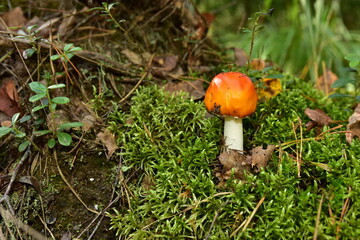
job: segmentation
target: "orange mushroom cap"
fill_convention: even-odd
[[[216,114],[238,117],[242,118],[249,115],[255,111],[257,104],[258,98],[256,90],[250,78],[243,73],[235,72],[228,72],[224,73],[221,73],[215,76],[211,82],[209,88],[207,89],[204,101],[208,111],[218,113]]]

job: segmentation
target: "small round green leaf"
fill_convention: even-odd
[[[46,93],[41,93],[34,95],[29,98],[30,103],[31,102],[34,102],[39,100],[45,97],[46,97]]]
[[[32,110],[33,113],[42,109],[48,106],[46,105],[39,105],[41,106],[34,107]]]
[[[29,86],[31,90],[37,93],[45,93],[45,95],[47,90],[45,86],[46,85],[41,84],[43,83],[37,82],[32,82],[28,84],[30,85]]]
[[[60,56],[58,55],[52,55],[50,58],[51,61],[54,61],[60,58]]]
[[[20,138],[22,138],[26,136],[26,133],[22,132],[19,132],[15,134],[15,137]]]
[[[58,104],[66,104],[70,102],[70,99],[66,97],[56,97],[50,100],[53,101],[51,102]]]
[[[34,132],[35,136],[39,137],[40,136],[47,134],[51,132],[50,130],[38,130],[40,131],[36,131]]]
[[[0,127],[0,137],[4,136],[11,132],[12,130],[12,128],[8,127]]]
[[[30,115],[26,115],[22,117],[19,121],[21,123],[23,123],[31,119],[31,116]]]
[[[11,121],[13,126],[14,126],[20,115],[20,113],[15,113],[12,117]]]
[[[18,146],[18,151],[21,152],[22,152],[29,146],[30,142],[27,140],[23,142]]]
[[[57,133],[57,137],[60,144],[64,146],[69,146],[72,142],[72,138],[70,134],[59,131]]]
[[[70,122],[72,123],[67,123],[61,124],[57,127],[60,129],[73,128],[84,126],[83,125],[83,123],[79,122]]]
[[[57,84],[53,85],[51,85],[47,88],[49,89],[52,89],[63,88],[67,85],[64,84]]]
[[[69,51],[70,49],[73,45],[72,43],[70,44],[66,44],[64,47],[64,51]]]
[[[47,144],[49,148],[53,148],[55,146],[55,142],[56,143],[54,138],[52,138],[48,140]]]

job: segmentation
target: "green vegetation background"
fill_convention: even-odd
[[[319,140],[315,140],[313,131],[300,133],[299,128],[295,135],[292,123],[298,124],[299,119],[306,121],[305,108],[321,108],[334,119],[344,119],[351,114],[351,110],[345,107],[344,102],[330,100],[302,80],[287,76],[283,81],[283,92],[269,101],[260,104],[254,116],[245,120],[247,149],[257,145],[285,143],[282,150],[275,153],[269,166],[257,175],[249,175],[244,182],[233,179],[228,180],[225,186],[217,186],[214,167],[217,163],[216,157],[219,153],[222,124],[217,117],[205,117],[206,110],[202,104],[181,96],[172,96],[156,87],[142,87],[133,98],[130,112],[126,114],[118,109],[112,116],[111,129],[116,133],[119,143],[123,143],[123,168],[126,173],[135,172],[136,176],[129,186],[132,191],[128,208],[114,210],[110,215],[112,219],[112,228],[116,229],[119,236],[140,239],[162,238],[171,239],[197,238],[222,239],[250,237],[254,239],[274,239],[313,238],[317,213],[321,203],[318,232],[321,239],[328,239],[338,235],[344,239],[360,236],[359,226],[360,161],[360,145],[357,140],[348,145],[343,134],[330,134]],[[299,152],[300,145],[290,142],[301,137],[308,140],[302,142],[302,157],[301,178],[297,177],[297,166],[293,157]],[[266,198],[245,231],[237,229],[250,215],[262,197]],[[345,217],[340,219],[345,200],[350,199],[351,204]],[[323,169],[320,164],[325,164],[330,171]]]

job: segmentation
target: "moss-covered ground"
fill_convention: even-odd
[[[261,145],[275,144],[277,147],[267,167],[257,174],[248,174],[245,180],[230,179],[223,185],[218,185],[215,170],[219,164],[217,159],[221,146],[222,120],[217,117],[209,117],[202,102],[195,102],[184,95],[173,96],[154,86],[140,88],[132,98],[130,111],[125,113],[117,109],[111,116],[111,130],[115,133],[122,150],[124,175],[132,177],[127,183],[128,201],[126,207],[116,208],[109,212],[113,227],[120,238],[145,239],[245,239],[310,239],[316,236],[320,239],[355,239],[359,234],[359,220],[360,143],[356,140],[348,145],[345,140],[344,127],[330,129],[340,124],[332,124],[321,129],[322,134],[316,137],[315,130],[306,131],[306,123],[310,119],[303,113],[306,108],[320,108],[335,120],[345,120],[352,113],[345,101],[332,101],[325,97],[311,85],[287,75],[283,80],[283,89],[281,93],[267,101],[260,103],[255,114],[245,120],[246,149]]]

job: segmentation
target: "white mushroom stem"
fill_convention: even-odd
[[[230,116],[225,116],[224,131],[225,144],[227,148],[239,151],[243,151],[243,127],[242,118]]]

